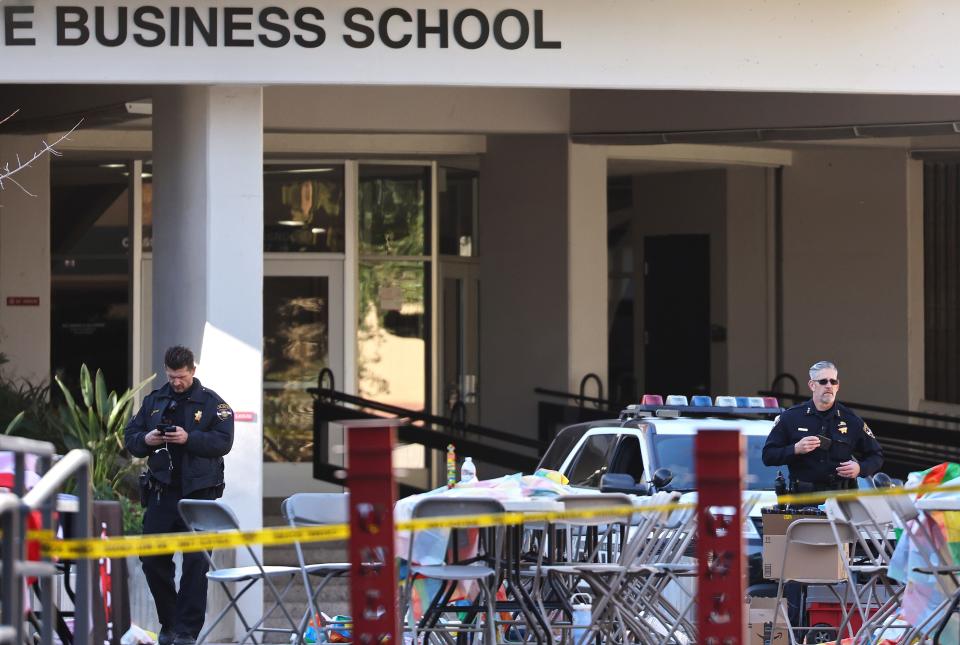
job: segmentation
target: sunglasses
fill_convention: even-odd
[[[817,383],[824,386],[828,384],[828,383],[835,386],[839,384],[839,380],[830,378],[824,378],[818,379],[813,381]]]

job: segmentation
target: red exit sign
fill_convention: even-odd
[[[6,299],[6,306],[39,306],[40,302],[40,298],[36,296],[8,296]]]

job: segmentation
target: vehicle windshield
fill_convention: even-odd
[[[659,434],[652,436],[657,466],[669,469],[673,475],[671,486],[674,490],[691,491],[697,488],[694,469],[694,435],[680,435]],[[768,467],[763,464],[761,455],[766,436],[748,435],[746,448],[747,456],[747,467],[746,488],[750,490],[774,490],[778,467]]]

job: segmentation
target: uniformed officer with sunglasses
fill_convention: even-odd
[[[867,424],[848,408],[835,399],[839,390],[838,370],[831,361],[819,361],[810,367],[808,385],[812,393],[812,398],[783,412],[776,420],[762,451],[763,463],[768,466],[788,466],[792,492],[809,492],[855,488],[855,478],[871,476],[880,470],[883,460],[881,447]]]

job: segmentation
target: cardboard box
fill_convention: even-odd
[[[765,623],[748,624],[748,645],[785,645],[790,643],[786,627],[781,623],[784,621],[778,621],[778,625],[775,629],[771,630],[771,622]]]
[[[783,572],[785,579],[812,580],[840,580],[847,579],[839,549],[835,545],[823,546],[804,545],[793,543],[790,548],[790,559],[787,567]],[[790,524],[798,519],[811,519],[810,517],[784,514],[763,514],[763,542],[762,561],[764,578],[776,580],[780,577],[786,550],[786,532]]]
[[[748,597],[748,604],[746,608],[748,637],[747,638],[747,645],[787,645],[790,641],[787,632],[786,619],[786,600],[781,598],[781,611],[777,621],[777,628],[772,630],[772,625],[774,616],[775,598]]]

